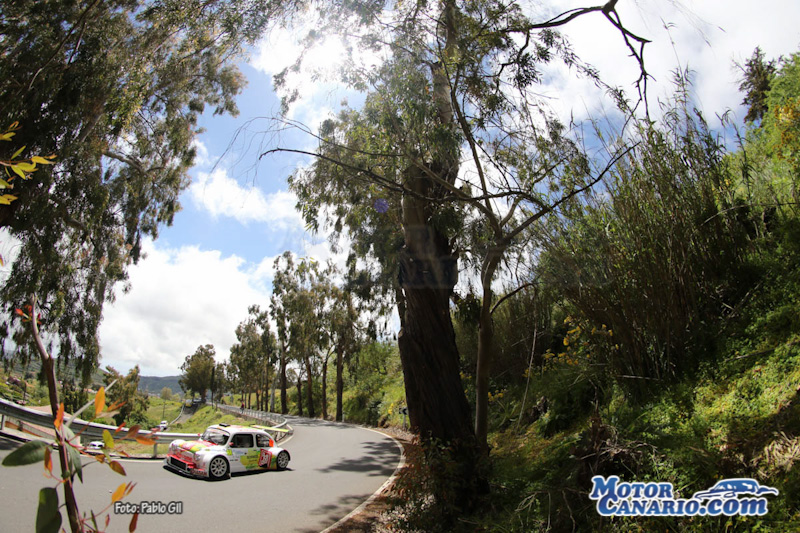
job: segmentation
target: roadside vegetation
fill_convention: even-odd
[[[800,458],[800,270],[799,161],[794,158],[796,108],[800,91],[800,55],[770,63],[756,53],[744,73],[745,83],[758,62],[773,66],[771,83],[780,90],[763,93],[763,112],[735,133],[735,143],[718,136],[691,106],[690,86],[680,77],[674,99],[663,104],[663,120],[638,125],[635,147],[593,191],[564,205],[557,215],[530,227],[528,238],[541,244],[535,261],[522,261],[527,271],[518,287],[497,295],[493,316],[496,351],[489,381],[489,489],[479,513],[465,513],[430,495],[450,492],[434,472],[450,464],[447,448],[421,450],[413,440],[408,450],[409,465],[396,485],[384,522],[406,530],[521,531],[637,531],[650,528],[678,531],[770,531],[800,528],[800,479],[794,466]],[[402,427],[407,406],[401,361],[395,340],[380,340],[374,321],[350,322],[350,329],[328,330],[352,304],[338,294],[333,271],[283,259],[275,316],[286,321],[274,335],[267,315],[256,306],[239,328],[230,363],[213,363],[213,346],[201,346],[185,360],[183,381],[189,395],[205,393],[232,405],[323,417],[379,427]],[[683,498],[724,478],[751,477],[780,490],[780,497],[771,499],[767,517],[674,518],[601,518],[587,496],[593,475],[617,475],[626,481],[668,481]],[[468,290],[459,295],[452,310],[463,388],[473,402],[481,296]],[[251,423],[205,405],[187,422],[169,427],[174,431],[196,433],[213,423]],[[139,415],[151,425],[178,415],[181,403],[163,390]],[[129,453],[151,453],[149,447],[131,443]],[[457,516],[455,521],[441,522],[441,516]]]
[[[286,252],[275,259],[271,299],[253,303],[237,328],[228,358],[206,343],[184,357],[179,384],[185,397],[203,399],[194,417],[169,429],[192,433],[218,422],[245,422],[204,402],[214,399],[251,408],[383,427],[409,424],[408,466],[396,484],[384,522],[405,531],[792,531],[800,528],[800,268],[800,54],[768,60],[758,49],[741,69],[741,89],[748,112],[743,125],[727,115],[714,125],[695,108],[689,73],[677,71],[674,97],[657,103],[647,101],[646,39],[629,32],[612,2],[540,18],[512,2],[397,2],[390,18],[376,2],[318,3],[319,24],[302,45],[336,34],[386,59],[372,70],[348,62],[338,74],[348,88],[364,93],[362,108],[343,107],[314,131],[287,118],[298,88],[290,86],[290,71],[303,68],[303,54],[273,81],[285,100],[265,139],[291,128],[313,137],[313,151],[271,144],[260,157],[290,151],[313,160],[287,180],[309,230],[327,232],[334,246],[350,246],[344,269]],[[142,244],[172,222],[196,155],[197,122],[206,108],[232,116],[245,79],[232,62],[270,27],[304,17],[308,3],[266,0],[193,2],[144,1],[51,5],[22,1],[0,7],[0,119],[9,124],[1,139],[21,143],[0,155],[8,180],[0,181],[0,228],[19,241],[18,253],[0,291],[0,337],[5,371],[19,363],[25,369],[0,387],[2,395],[27,404],[50,403],[58,436],[65,503],[72,532],[85,530],[70,481],[80,470],[63,415],[91,402],[118,425],[150,427],[176,416],[181,403],[168,391],[156,399],[139,391],[139,366],[124,375],[109,367],[96,376],[101,354],[97,332],[105,306],[128,281],[128,269],[142,258]],[[724,478],[753,478],[780,491],[763,517],[601,518],[587,495],[594,475],[671,483],[684,498]],[[585,15],[595,16],[624,41],[639,76],[633,101],[573,53],[560,28]],[[563,124],[551,111],[542,91],[546,70],[558,65],[606,90],[616,119]],[[47,487],[40,507],[61,521],[58,490]],[[29,363],[41,358],[41,376],[29,375]]]
[[[499,348],[492,374],[490,393],[491,491],[480,513],[459,516],[455,529],[466,531],[787,531],[800,529],[800,479],[796,465],[800,458],[800,246],[799,167],[795,158],[800,55],[767,64],[757,51],[747,66],[743,88],[756,67],[773,66],[772,90],[764,94],[762,112],[742,129],[737,145],[728,150],[691,106],[688,88],[681,82],[676,99],[665,108],[664,121],[640,128],[637,149],[585,201],[575,202],[534,232],[543,246],[538,261],[530,266],[531,287],[494,314]],[[724,478],[750,477],[779,490],[781,496],[770,499],[767,516],[668,518],[601,518],[588,496],[593,475],[617,475],[628,481],[669,481],[684,499]],[[439,531],[438,512],[430,506],[431,481],[424,466],[430,459],[418,456],[400,483],[394,519],[410,530]],[[461,351],[468,359],[477,334],[475,314],[466,303],[454,312]],[[471,386],[470,361],[464,361],[465,387]]]

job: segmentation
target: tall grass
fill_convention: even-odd
[[[695,367],[705,353],[713,352],[719,317],[736,304],[742,293],[741,277],[744,253],[748,243],[746,228],[732,210],[733,186],[723,150],[701,116],[688,108],[685,97],[679,96],[660,127],[646,122],[637,129],[636,146],[588,201],[575,202],[542,231],[546,251],[538,268],[544,282],[559,292],[593,328],[605,326],[612,332],[604,363],[630,389],[642,392],[654,381],[664,381]]]

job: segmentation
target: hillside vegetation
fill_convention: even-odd
[[[587,199],[574,202],[530,234],[541,243],[541,255],[528,263],[530,286],[499,305],[494,314],[497,344],[490,389],[491,490],[482,511],[443,528],[470,531],[785,531],[800,529],[800,476],[795,466],[800,457],[800,237],[798,129],[800,55],[781,62],[765,102],[765,111],[738,136],[738,145],[729,150],[693,108],[683,79],[675,99],[663,108],[664,120],[637,128],[637,147]],[[753,478],[780,491],[765,516],[601,518],[589,496],[594,475],[617,475],[624,481],[672,482],[678,497],[687,498],[725,478]],[[401,483],[393,520],[411,530],[442,531],[440,505],[426,496],[436,491],[426,465],[437,464],[429,455],[416,457]],[[468,294],[454,311],[465,387],[472,392],[479,298]]]

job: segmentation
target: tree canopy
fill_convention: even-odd
[[[187,355],[181,369],[182,374],[179,382],[183,391],[193,394],[198,393],[201,399],[205,400],[207,391],[211,389],[215,372],[215,357],[216,353],[213,345],[208,345],[199,346],[193,354]]]
[[[366,71],[350,67],[341,75],[355,87],[367,90],[365,105],[358,110],[345,107],[338,117],[323,124],[316,136],[315,164],[290,179],[307,222],[317,228],[320,216],[331,212],[334,233],[349,231],[356,239],[355,249],[367,257],[376,257],[386,272],[374,277],[392,287],[383,291],[395,297],[401,324],[399,342],[411,422],[423,437],[453,443],[453,454],[462,468],[453,487],[466,503],[481,485],[476,467],[485,455],[488,370],[492,349],[493,279],[508,248],[518,243],[526,228],[570,198],[592,187],[628,148],[610,146],[590,155],[579,132],[553,114],[537,92],[549,63],[559,62],[606,89],[624,115],[629,115],[645,97],[647,76],[642,53],[647,40],[625,29],[612,1],[603,6],[572,10],[551,18],[537,16],[516,3],[443,1],[429,4],[399,3],[390,14],[371,14],[354,30],[353,17],[333,18],[330,30],[345,33],[362,47],[385,50],[387,59],[380,67]],[[605,85],[597,71],[580,60],[557,29],[581,16],[597,16],[597,21],[613,24],[639,66],[638,93],[630,103],[622,91]],[[450,302],[458,279],[460,259],[473,264],[482,286],[482,314],[477,376],[477,415],[474,427],[459,374],[459,356],[450,315]],[[280,146],[277,150],[302,151]]]
[[[41,2],[30,0],[1,4],[0,19],[0,124],[20,123],[15,140],[33,154],[57,155],[57,163],[36,173],[36,178],[15,184],[16,202],[0,206],[0,226],[20,242],[20,251],[1,296],[6,312],[22,306],[36,293],[43,312],[43,329],[56,340],[61,361],[77,358],[87,378],[99,359],[97,335],[104,302],[113,300],[116,285],[127,280],[127,267],[140,259],[143,239],[157,237],[159,225],[170,224],[180,207],[178,197],[190,182],[187,173],[194,160],[198,117],[208,106],[216,113],[236,114],[235,98],[245,81],[232,61],[244,52],[244,46],[260,37],[271,19],[294,8],[292,2],[237,0],[230,1],[118,0],[107,2]],[[17,328],[6,317],[0,332],[6,338]],[[24,339],[17,335],[16,344],[24,346]]]

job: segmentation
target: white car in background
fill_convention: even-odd
[[[171,442],[163,465],[167,468],[194,476],[216,480],[229,477],[233,473],[267,470],[286,470],[291,457],[288,451],[275,445],[274,439],[264,429],[224,424],[210,425],[198,440],[190,441],[179,439]]]

